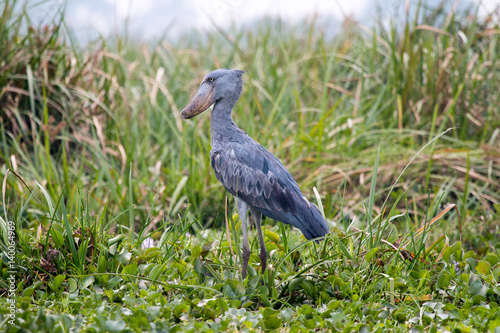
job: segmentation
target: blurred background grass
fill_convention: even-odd
[[[498,234],[500,191],[500,46],[499,13],[479,18],[474,7],[449,13],[442,4],[431,9],[416,2],[415,10],[388,24],[380,22],[369,28],[347,19],[341,31],[327,39],[322,24],[313,18],[293,25],[279,20],[262,20],[253,29],[240,27],[203,34],[191,31],[174,43],[163,40],[146,43],[133,42],[125,36],[79,45],[69,39],[62,13],[50,25],[34,27],[26,11],[12,11],[21,4],[15,0],[7,0],[0,17],[0,172],[5,182],[1,207],[5,219],[20,221],[29,229],[48,221],[44,207],[21,210],[20,198],[27,199],[37,182],[46,188],[53,201],[63,200],[70,215],[81,221],[82,212],[124,225],[143,226],[151,217],[153,229],[180,216],[199,221],[193,229],[223,225],[225,189],[217,182],[209,164],[209,112],[190,122],[183,122],[178,115],[208,71],[224,67],[246,69],[244,92],[234,111],[235,122],[285,163],[307,196],[313,198],[313,185],[319,189],[327,219],[341,226],[353,219],[357,225],[372,219],[366,216],[371,177],[379,146],[380,155],[373,213],[377,214],[394,181],[412,157],[437,134],[450,127],[454,128],[418,156],[391,193],[392,200],[405,193],[397,207],[418,227],[449,203],[457,204],[465,233],[475,235],[464,240],[466,246],[482,247]],[[442,227],[451,240],[460,237],[456,213],[451,211]],[[80,209],[84,199],[86,210]]]

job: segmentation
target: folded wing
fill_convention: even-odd
[[[296,227],[302,232],[307,239],[322,237],[328,232],[328,226],[317,206],[309,202],[303,195],[297,184],[291,175],[278,159],[259,144],[254,141],[246,144],[233,144],[223,150],[211,151],[211,163],[217,178],[231,194],[243,200],[264,215],[271,218]]]

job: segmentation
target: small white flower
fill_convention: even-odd
[[[152,238],[148,237],[149,238],[144,239],[141,245],[142,249],[146,249],[151,248],[155,246],[154,241]]]

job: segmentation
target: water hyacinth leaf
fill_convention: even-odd
[[[196,262],[197,259],[199,259],[202,252],[202,250],[201,246],[197,245],[193,247],[191,251],[191,260],[193,263]]]
[[[309,319],[306,319],[304,322],[305,325],[308,329],[313,330],[316,328],[317,324],[316,320],[313,318]]]
[[[68,281],[69,289],[68,287],[69,292],[75,292],[77,290],[78,284],[77,286],[77,281],[73,278],[69,278]]]
[[[492,254],[488,254],[482,259],[490,263],[491,266],[495,266],[499,261],[500,260],[498,256]]]
[[[120,242],[124,240],[127,237],[123,234],[120,234],[108,240],[108,246],[111,246]]]
[[[483,260],[477,264],[475,268],[477,272],[482,273],[480,274],[486,275],[490,273],[491,271],[491,266],[490,262]]]
[[[365,258],[366,262],[371,262],[376,256],[378,252],[379,248],[380,247],[375,247],[371,249],[365,254]]]
[[[288,322],[292,320],[293,316],[293,310],[290,308],[285,308],[280,311],[281,317],[285,322]]]
[[[500,277],[500,267],[496,267],[493,271],[493,275],[496,280],[498,280]]]
[[[281,327],[282,319],[277,317],[279,313],[278,311],[270,309],[271,308],[265,308],[263,312],[263,321],[264,327],[268,330],[275,330]]]
[[[500,318],[496,318],[491,321],[488,326],[489,327],[489,331],[492,332],[496,333],[500,333]]]
[[[159,265],[155,265],[151,270],[149,274],[149,278],[153,280],[158,280],[160,276],[167,268],[165,264],[157,264]]]
[[[66,275],[59,275],[55,277],[51,285],[50,283],[49,286],[52,290],[53,291],[58,291],[62,283],[66,278]]]
[[[479,280],[474,280],[476,281],[473,281],[469,288],[469,291],[472,296],[478,296],[476,295],[485,296],[488,289],[488,287],[482,284],[483,283]]]
[[[95,278],[95,277],[91,275],[86,275],[88,276],[84,276],[79,279],[79,284],[81,289],[87,288],[94,282]]]
[[[491,264],[491,266],[495,266],[500,260],[498,257],[498,256],[491,254],[486,254],[483,259]]]
[[[127,249],[123,249],[123,250],[116,258],[121,265],[125,265],[128,264],[132,257],[132,253],[130,253]]]
[[[139,257],[139,260],[144,261],[148,261],[154,258],[163,254],[163,251],[157,247],[148,247],[144,252],[144,254]]]
[[[256,290],[256,293],[259,295],[264,295],[264,296],[269,294],[269,290],[268,289],[265,285],[263,285],[259,286]]]
[[[304,280],[305,282],[306,277],[304,276],[300,276],[295,278],[291,281],[290,282],[288,288],[290,292],[296,290],[300,285]]]
[[[208,269],[206,267],[204,262],[198,258],[195,263],[194,267],[194,271],[199,274],[206,276],[211,277],[212,275]]]
[[[396,290],[404,290],[406,288],[406,284],[407,284],[406,280],[401,277],[398,277],[394,278],[394,285]]]
[[[249,285],[254,288],[257,288],[259,284],[261,277],[257,275],[253,275],[248,278],[248,285]]]
[[[35,289],[34,285],[33,287],[25,288],[27,289],[23,290],[22,295],[24,297],[30,297],[34,294],[35,290]],[[51,290],[52,288],[49,283],[49,287],[51,287]]]
[[[455,254],[460,251],[461,251],[462,247],[462,245],[460,241],[457,241],[452,245],[447,248],[446,249],[443,255],[443,259],[447,262],[449,262],[450,258],[451,255]],[[460,258],[456,258],[454,259],[458,259]]]
[[[468,258],[465,259],[465,260],[469,265],[472,270],[474,270],[476,267],[478,263],[477,259],[470,257]]]
[[[150,303],[154,300],[159,298],[160,296],[161,298],[161,294],[159,292],[155,291],[153,292],[149,292],[146,297],[146,301]]]
[[[227,279],[226,282],[227,284],[231,289],[234,292],[235,296],[241,296],[245,294],[245,288],[242,282],[238,280],[234,279]]]
[[[51,235],[55,245],[57,248],[61,248],[63,245],[64,241],[64,237],[61,232],[55,229],[57,228],[52,228],[51,231]]]
[[[123,281],[123,278],[119,276],[114,276],[105,283],[107,289],[112,289],[122,281]]]
[[[133,263],[128,265],[124,267],[121,273],[121,274],[128,275],[133,275],[133,276],[137,275],[138,271],[137,270],[137,262],[133,262]],[[124,275],[124,279],[127,280],[130,278]]]
[[[105,323],[105,331],[113,333],[116,332],[122,332],[126,325],[126,323],[122,320],[106,320]]]
[[[331,314],[331,318],[332,322],[336,325],[341,325],[347,321],[347,317],[346,316],[342,311],[342,309]],[[378,317],[383,318],[384,318],[388,316],[388,315],[386,312],[384,316],[383,314],[383,310],[380,314],[383,315]]]
[[[308,304],[303,304],[299,310],[298,308],[298,313],[302,315],[308,315],[313,313],[314,309]]]
[[[312,297],[313,295],[314,297],[314,291],[315,289],[310,280],[305,280],[301,282],[300,285],[304,290],[307,295]]]
[[[401,309],[398,309],[394,311],[393,315],[396,320],[400,323],[404,323],[406,320],[408,316],[408,314],[405,310]]]
[[[448,287],[451,281],[451,275],[446,271],[444,270],[440,272],[439,276],[438,274],[437,287],[443,289],[444,289]]]

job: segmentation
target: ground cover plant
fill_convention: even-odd
[[[55,13],[52,25],[34,27],[23,4],[12,0],[0,2],[0,169],[2,189],[0,204],[0,304],[0,328],[5,331],[169,332],[256,331],[426,331],[483,332],[500,330],[499,204],[500,200],[500,41],[499,12],[478,18],[475,8],[454,8],[448,1],[433,7],[412,1],[401,18],[367,27],[347,19],[342,30],[327,38],[321,20],[312,19],[293,24],[269,19],[252,26],[204,33],[192,31],[175,43],[164,40],[140,42],[124,36],[80,46],[72,40],[61,13]],[[318,203],[330,225],[331,233],[320,243],[308,242],[298,231],[266,219],[263,227],[269,258],[266,274],[260,275],[256,230],[250,231],[252,254],[247,279],[241,280],[241,230],[234,202],[217,182],[210,166],[209,113],[194,122],[183,122],[179,115],[207,71],[225,67],[246,69],[244,93],[234,109],[235,122],[283,161],[311,201]]]

